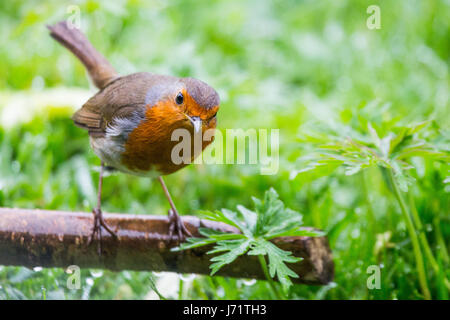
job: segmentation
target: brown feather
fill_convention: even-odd
[[[62,21],[52,26],[47,26],[50,31],[51,36],[74,54],[85,66],[88,71],[90,76],[97,87],[101,89],[107,86],[107,84],[117,77],[117,73],[105,58],[96,50],[85,36],[74,26],[69,26],[67,21]]]

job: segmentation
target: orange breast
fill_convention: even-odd
[[[170,102],[162,102],[152,107],[148,107],[145,120],[129,134],[127,142],[125,145],[125,151],[122,155],[122,163],[129,169],[133,171],[158,171],[160,174],[165,175],[172,173],[186,166],[184,163],[178,164],[173,163],[171,156],[172,150],[180,141],[171,141],[171,137],[174,130],[180,128],[184,128],[190,131],[192,137],[193,131],[192,126],[189,121],[178,108]],[[203,129],[215,128],[216,121],[214,120],[209,123],[204,124]],[[202,144],[202,150],[212,142],[207,141]],[[194,147],[192,138],[191,149],[191,154],[193,154]]]

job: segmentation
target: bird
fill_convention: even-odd
[[[100,159],[100,167],[97,198],[97,205],[92,211],[94,218],[92,231],[88,241],[89,246],[96,239],[98,244],[97,253],[102,254],[102,227],[113,237],[117,239],[117,229],[113,230],[104,220],[101,208],[103,179],[106,170],[114,170],[136,176],[158,179],[170,206],[168,213],[169,225],[169,236],[177,237],[181,242],[191,235],[183,223],[165,183],[162,177],[178,171],[190,163],[186,161],[172,161],[172,148],[179,142],[170,139],[175,129],[184,129],[193,134],[202,134],[208,130],[213,130],[212,138],[202,142],[200,152],[192,152],[191,159],[197,157],[205,147],[213,141],[217,120],[217,115],[220,105],[220,99],[216,90],[201,80],[189,77],[180,77],[141,72],[120,76],[104,56],[98,52],[83,33],[74,25],[64,20],[52,25],[47,25],[51,37],[69,50],[82,62],[94,84],[100,90],[72,115],[72,119],[75,125],[88,131],[90,145],[95,153]]]

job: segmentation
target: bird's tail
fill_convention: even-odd
[[[95,85],[100,89],[104,88],[109,82],[118,76],[117,73],[104,56],[99,53],[92,45],[82,32],[81,32],[74,26],[68,25],[67,21],[62,21],[52,26],[47,26],[50,31],[50,35],[61,44],[71,51],[74,55],[78,57],[85,66]]]

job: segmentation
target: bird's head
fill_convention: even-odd
[[[151,87],[147,95],[147,105],[152,106],[151,116],[155,118],[155,113],[164,113],[157,116],[167,124],[171,122],[173,126],[169,125],[166,127],[183,127],[192,129],[196,133],[215,127],[217,122],[216,115],[219,109],[220,100],[218,94],[212,87],[201,81],[193,78],[184,78],[166,77],[164,76],[158,84]]]
[[[220,101],[218,93],[211,87],[202,81],[192,78],[184,78],[180,80],[184,85],[174,96],[174,101],[186,118],[192,125],[194,129],[194,132],[198,132],[202,129],[214,128],[216,125],[216,115],[219,109],[219,105]]]

